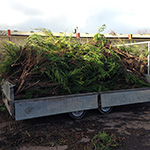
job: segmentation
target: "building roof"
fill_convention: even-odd
[[[107,38],[113,38],[115,39],[120,38],[125,39],[127,38],[128,40],[129,36],[133,38],[133,39],[144,38],[142,39],[148,38],[148,39],[150,38],[150,34],[114,34],[104,33],[103,35]],[[22,31],[12,30],[14,31],[10,31],[11,36],[29,36],[36,33],[37,34],[44,35],[44,33],[40,31],[41,32],[37,31]],[[74,33],[69,33],[57,32],[53,32],[53,35],[56,36],[63,36],[61,35],[76,37],[76,34]],[[93,38],[95,34],[96,33],[80,33],[80,38]],[[7,36],[8,32],[9,31],[4,30],[0,30],[0,35]]]

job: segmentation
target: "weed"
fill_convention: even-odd
[[[102,131],[104,132],[99,132],[98,134],[93,137],[92,142],[92,150],[109,150],[117,148],[119,146],[119,142],[118,144],[117,141],[116,137],[112,134],[111,135],[106,133],[107,132]]]
[[[3,102],[1,105],[0,103],[0,112],[2,112],[6,110],[6,108]]]

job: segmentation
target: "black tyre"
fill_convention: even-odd
[[[109,114],[113,109],[113,107],[103,107],[99,106],[98,110],[103,114]]]
[[[69,113],[69,115],[71,118],[76,120],[79,119],[83,118],[86,113],[86,111],[84,110],[82,111],[77,111]]]

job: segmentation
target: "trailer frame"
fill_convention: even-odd
[[[6,106],[9,113],[15,121],[21,120],[30,119],[39,117],[48,116],[66,113],[71,113],[71,117],[76,111],[78,115],[79,114],[82,114],[77,117],[75,115],[71,118],[77,119],[81,119],[84,115],[85,113],[84,111],[92,109],[98,109],[104,114],[106,114],[110,112],[114,106],[119,106],[132,104],[150,102],[150,88],[142,88],[130,89],[120,90],[110,91],[98,93],[91,93],[75,94],[59,96],[45,97],[28,99],[16,100],[14,98],[14,85],[7,81],[3,81],[2,86],[2,99]]]

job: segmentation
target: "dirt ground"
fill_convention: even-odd
[[[22,121],[18,121],[16,122],[12,120],[7,111],[0,112],[0,150],[61,150],[90,150],[91,144],[91,140],[99,131],[103,131],[114,134],[121,146],[116,149],[121,150],[150,150],[150,103],[145,103],[143,104],[129,105],[127,106],[115,107],[111,113],[107,115],[103,115],[98,112],[98,110],[93,110],[87,111],[86,115],[83,119],[79,120],[73,120],[66,114],[52,116]]]

